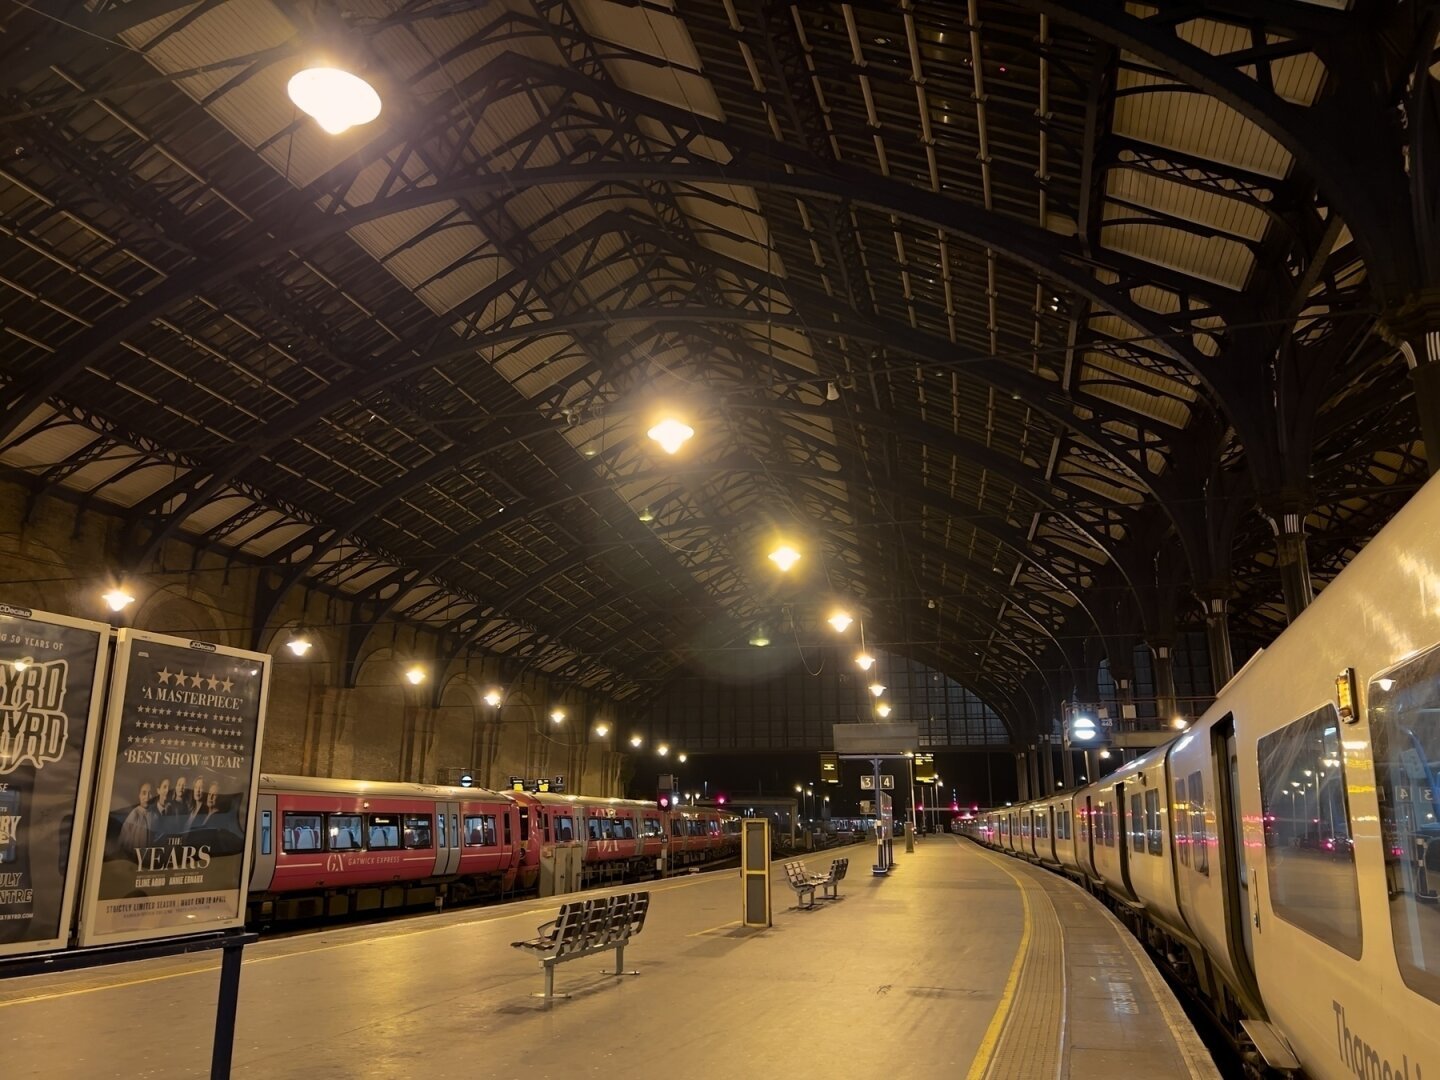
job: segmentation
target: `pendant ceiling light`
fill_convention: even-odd
[[[321,128],[333,135],[338,135],[352,127],[369,123],[378,117],[382,107],[380,97],[373,87],[361,77],[342,69],[329,67],[315,67],[302,70],[289,80],[286,92],[297,107],[315,119]]]

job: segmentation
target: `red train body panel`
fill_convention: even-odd
[[[459,902],[477,896],[536,889],[543,860],[565,844],[583,847],[583,881],[606,881],[657,873],[664,868],[713,861],[738,851],[738,816],[714,809],[662,810],[649,803],[628,800],[349,780],[264,775],[261,782],[250,898],[251,917],[259,920],[312,917],[378,909]]]

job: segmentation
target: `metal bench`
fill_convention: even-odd
[[[839,882],[845,878],[848,871],[849,857],[833,859],[828,873],[814,879],[821,889],[820,899],[839,899],[838,892]]]
[[[784,863],[784,867],[789,885],[797,893],[797,903],[799,907],[807,910],[816,906],[816,890],[821,881],[805,871],[803,861],[795,860]]]
[[[638,973],[624,970],[624,950],[630,939],[643,929],[649,902],[649,892],[638,892],[611,897],[564,903],[555,919],[538,927],[536,938],[512,943],[513,947],[536,954],[544,970],[544,992],[536,995],[550,1001],[556,997],[569,998],[568,994],[556,995],[554,991],[554,968],[557,964],[614,948],[616,955],[615,970],[603,972],[617,976]]]

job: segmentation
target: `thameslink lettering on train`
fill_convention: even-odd
[[[1398,1065],[1381,1057],[1379,1052],[1358,1034],[1352,1031],[1345,1022],[1345,1009],[1339,1002],[1331,1000],[1336,1019],[1337,1046],[1339,1055],[1351,1072],[1361,1080],[1423,1080],[1423,1072],[1419,1063],[1414,1063],[1413,1078],[1408,1055],[1402,1055],[1402,1062]]]
[[[15,663],[0,664],[0,775],[5,775],[28,763],[38,770],[47,763],[58,761],[63,757],[68,738],[68,719],[63,709],[68,673],[68,660],[56,660],[45,662],[30,662],[18,667]]]

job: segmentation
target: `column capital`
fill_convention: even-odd
[[[1408,367],[1412,370],[1422,365],[1440,363],[1440,286],[1419,291],[1383,312],[1376,326],[1383,340],[1397,348],[1405,358]]]

